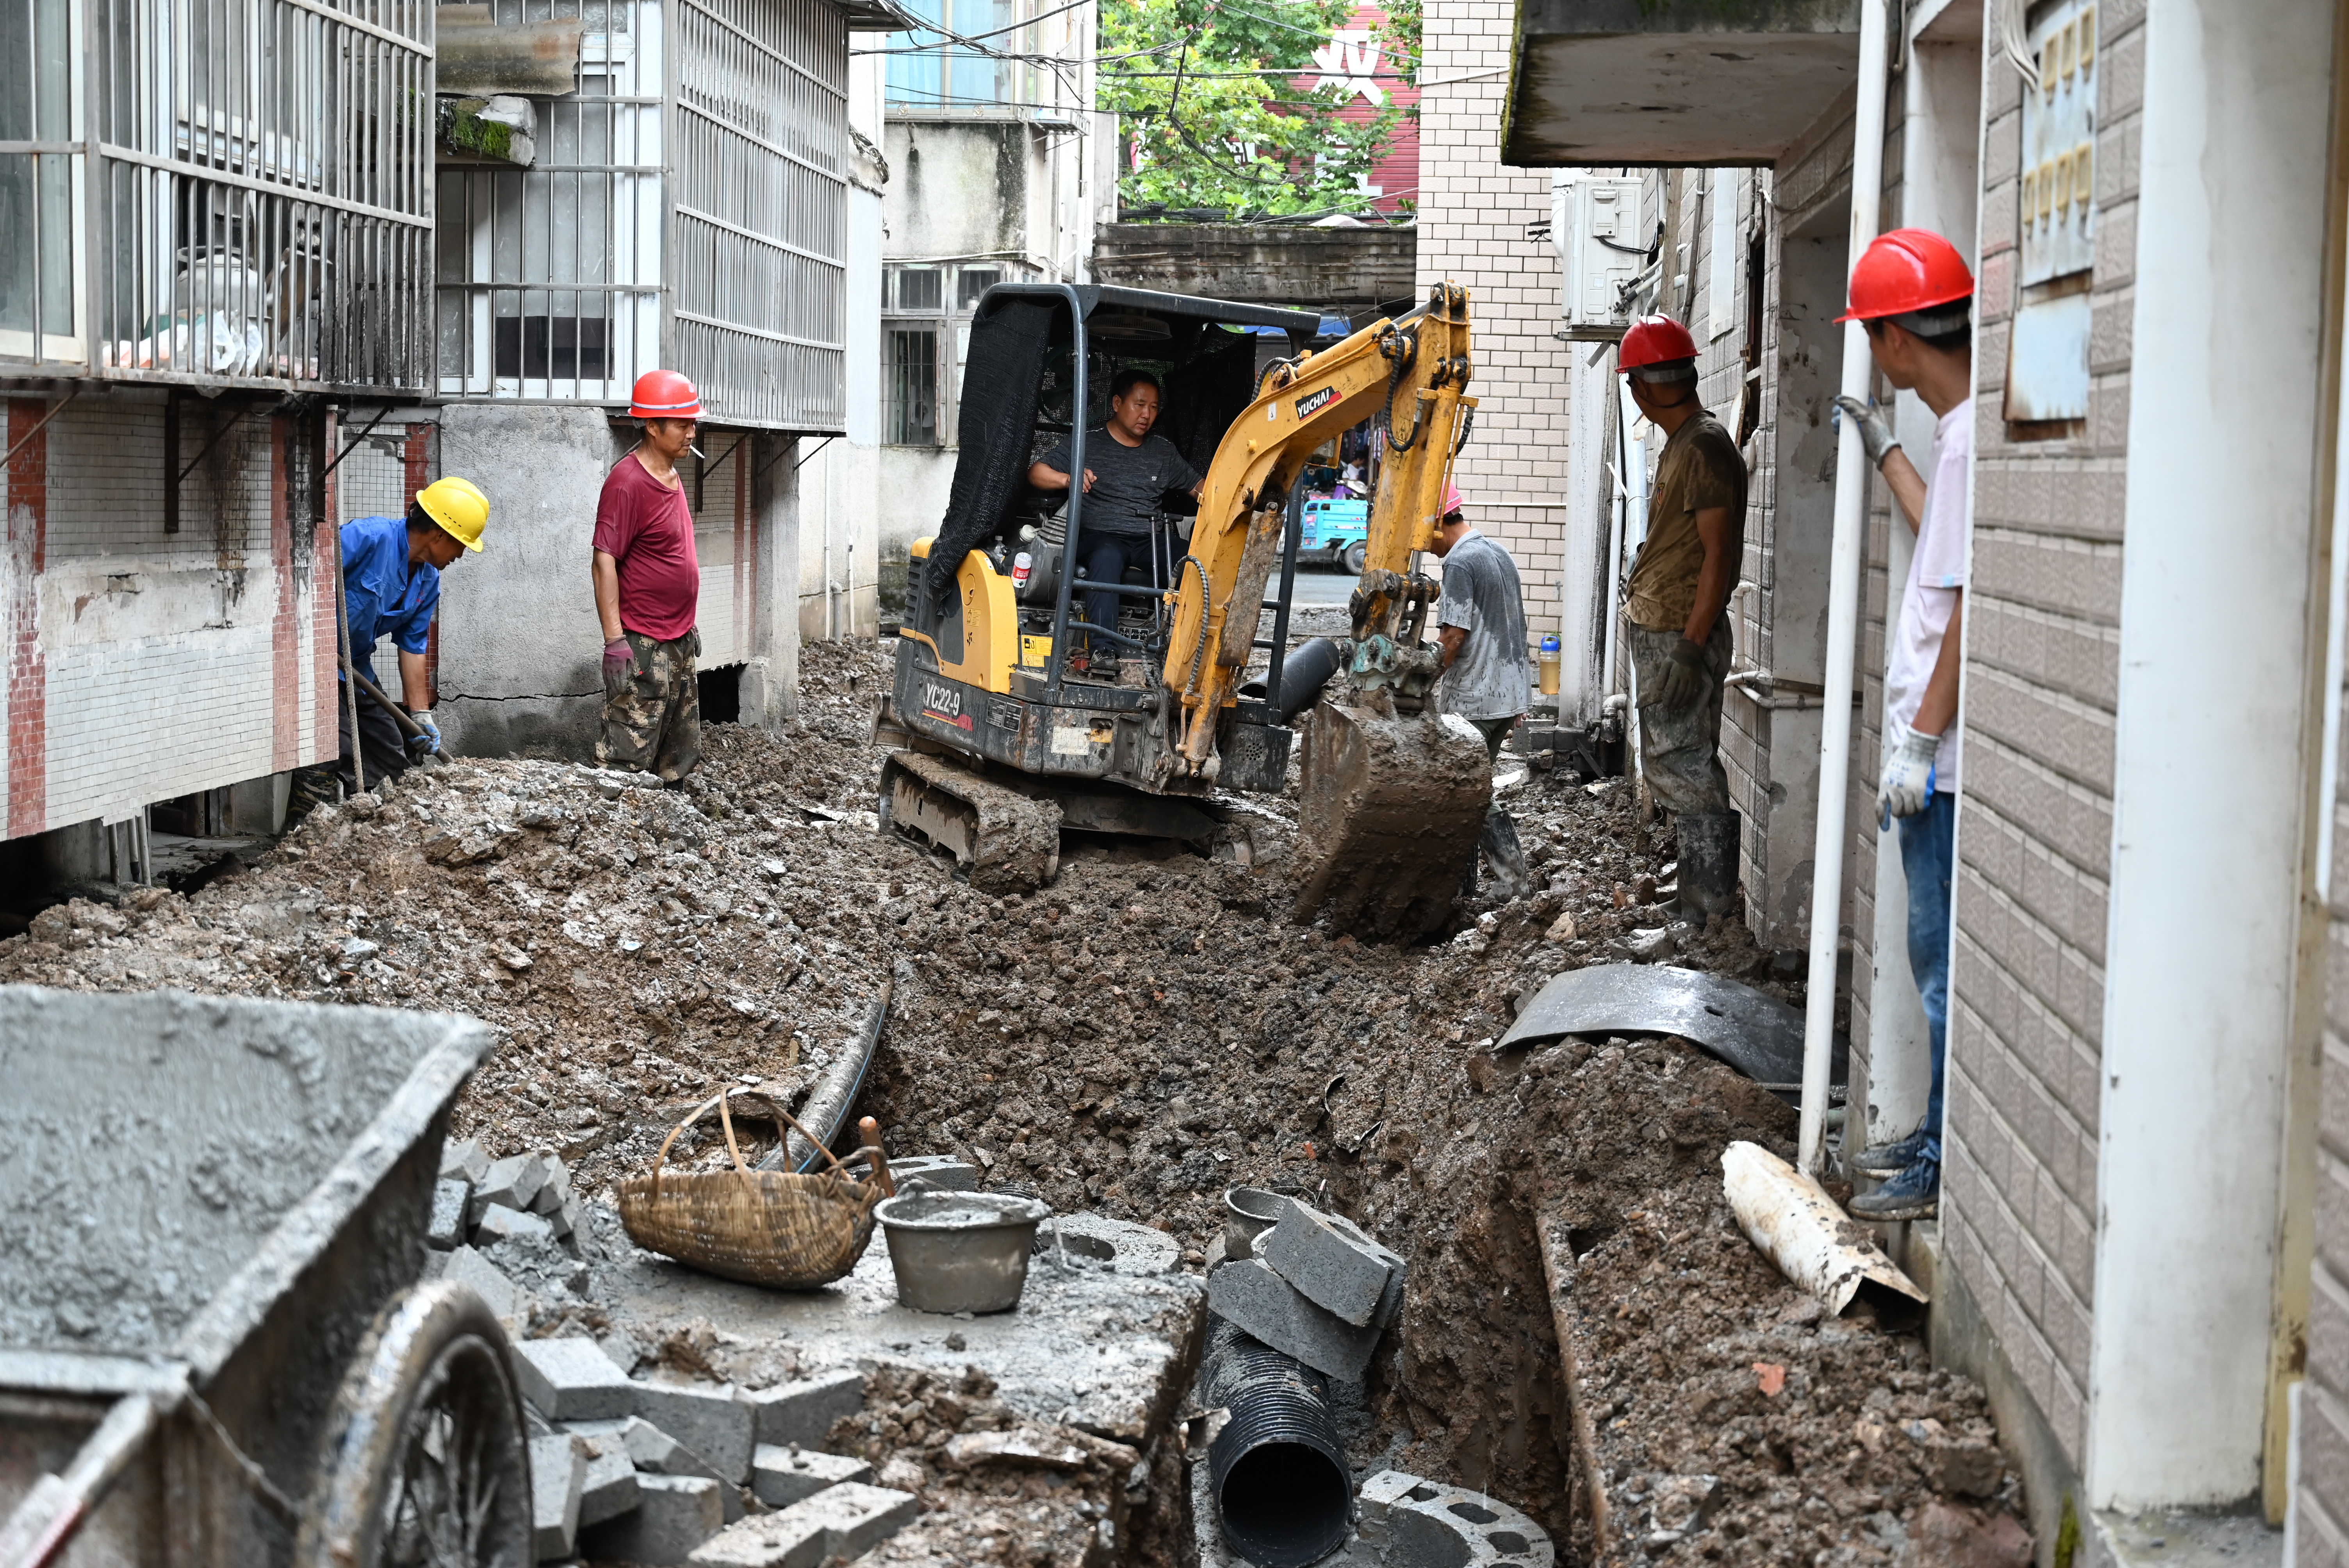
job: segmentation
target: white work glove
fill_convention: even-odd
[[[1918,731],[1896,721],[1889,721],[1888,745],[1879,789],[1879,826],[1888,826],[1891,817],[1909,817],[1923,810],[1931,793],[1934,762],[1940,737]]]
[[[1871,467],[1879,468],[1887,454],[1903,445],[1891,429],[1881,407],[1872,401],[1863,405],[1853,396],[1840,394],[1834,401],[1831,420],[1838,429],[1843,418],[1847,416],[1855,420],[1862,437],[1865,454]]]

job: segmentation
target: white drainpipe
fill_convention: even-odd
[[[1798,1163],[1805,1174],[1817,1174],[1828,1092],[1839,950],[1841,883],[1846,843],[1853,688],[1868,470],[1859,429],[1847,419],[1840,427],[1830,567],[1828,625],[1823,686],[1825,695],[1810,928]],[[1887,6],[1866,3],[1861,9],[1847,272],[1878,232],[1888,69]],[[1873,362],[1863,326],[1846,323],[1840,391],[1865,401],[1868,397]]]

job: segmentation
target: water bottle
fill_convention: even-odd
[[[1539,646],[1539,690],[1545,696],[1555,696],[1559,691],[1561,665],[1560,643],[1557,634],[1547,634],[1541,640]]]

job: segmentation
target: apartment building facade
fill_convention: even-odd
[[[234,0],[186,8],[134,0],[7,0],[0,15],[0,391],[5,401],[7,530],[0,615],[10,664],[0,703],[9,738],[0,806],[16,862],[89,880],[146,881],[150,826],[193,833],[268,830],[283,811],[285,774],[336,754],[336,527],[355,516],[392,513],[443,472],[474,478],[493,503],[487,549],[450,569],[431,657],[443,730],[459,748],[585,755],[600,690],[586,548],[602,477],[634,438],[622,415],[635,375],[660,364],[694,377],[711,412],[688,479],[698,524],[708,690],[716,715],[768,720],[789,709],[800,621],[795,477],[801,443],[850,431],[852,346],[878,343],[878,298],[858,321],[848,280],[858,234],[877,266],[879,183],[851,128],[848,31],[904,19],[862,0],[503,0],[487,5]]]
[[[1949,234],[1976,269],[1975,436],[1943,1195],[1939,1222],[1891,1239],[1932,1280],[1935,1359],[1982,1378],[2027,1486],[2041,1563],[2158,1561],[2197,1548],[2306,1563],[2343,1561],[2349,1505],[2349,1206],[2344,895],[2337,890],[2344,595],[2342,19],[2333,5],[2149,0],[1720,8],[1538,0],[1520,10],[1500,139],[1504,160],[1574,181],[1635,178],[1656,253],[1640,300],[1697,326],[1707,402],[1724,414],[1750,387],[1753,491],[1736,624],[1743,682],[1730,698],[1723,744],[1745,814],[1748,920],[1795,940],[1810,925],[1821,774],[1846,768],[1837,914],[1853,1046],[1849,1135],[1878,1140],[1915,1126],[1925,1103],[1925,1036],[1903,950],[1907,892],[1875,819],[1885,659],[1909,540],[1872,483],[1857,573],[1833,570],[1837,434],[1827,416],[1849,341],[1834,323],[1851,256],[1855,169],[1880,168],[1874,231],[1914,224]],[[1826,625],[1840,600],[1858,619],[1857,672],[1828,669]],[[1906,394],[1889,400],[1910,452],[1930,445],[1931,416]],[[1853,704],[1848,754],[1822,755],[1826,703]],[[1882,140],[1857,158],[1862,96],[1882,90]],[[1624,556],[1600,545],[1594,601]],[[1724,281],[1751,295],[1725,313],[1709,294]],[[1605,659],[1604,610],[1578,634]],[[1633,450],[1596,487],[1639,480]]]

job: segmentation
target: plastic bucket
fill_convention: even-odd
[[[919,1192],[898,1195],[881,1203],[875,1213],[886,1233],[900,1305],[931,1313],[989,1313],[1010,1310],[1020,1300],[1037,1226],[1052,1210],[1036,1199],[983,1192]]]

